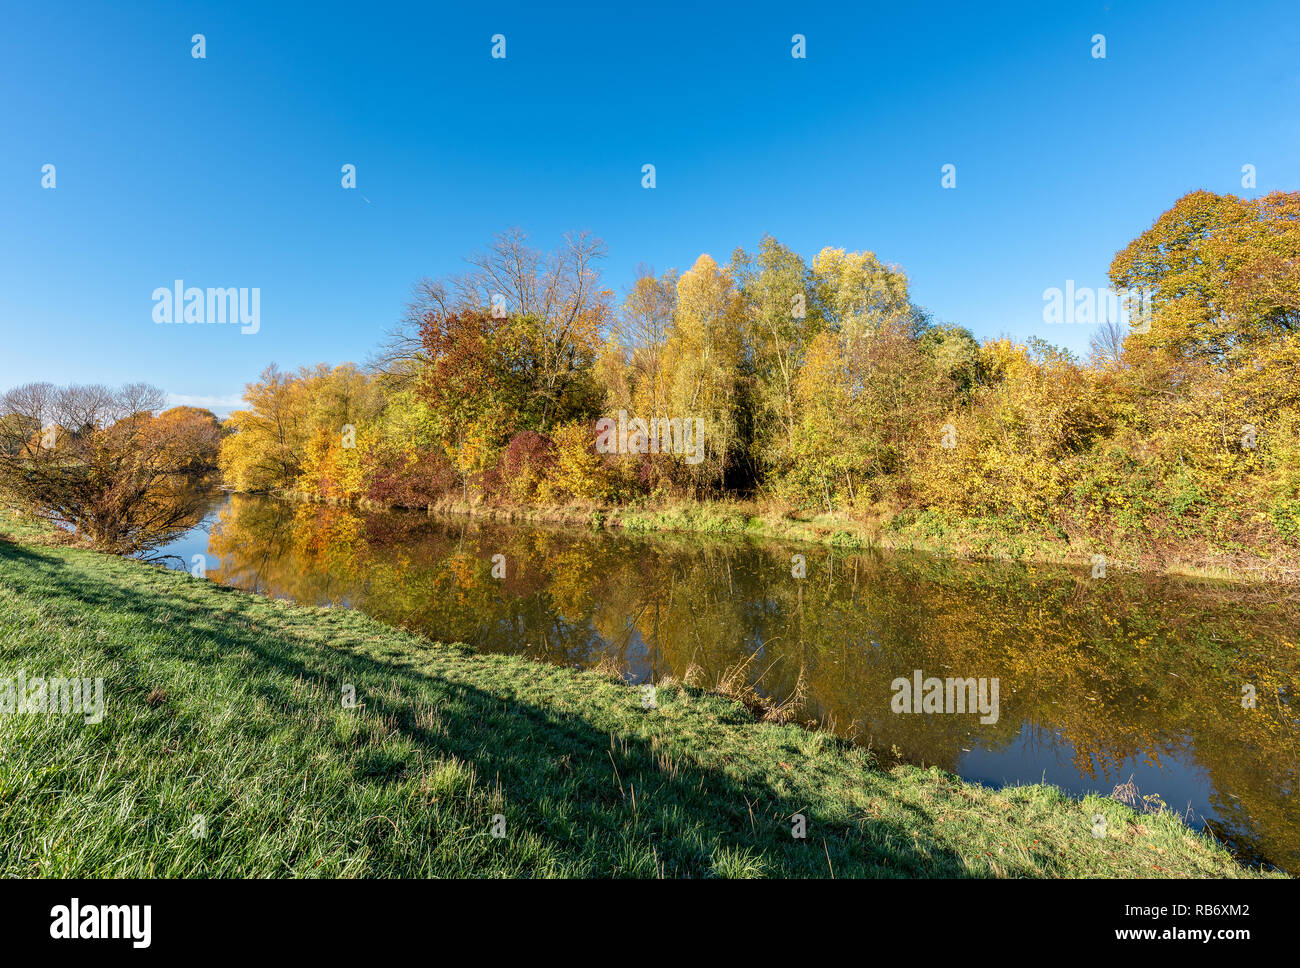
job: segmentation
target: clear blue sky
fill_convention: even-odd
[[[588,229],[608,241],[607,281],[620,293],[639,263],[684,269],[706,250],[720,261],[769,232],[809,258],[824,245],[869,249],[906,269],[915,301],[984,337],[1038,335],[1081,350],[1089,330],[1042,323],[1042,290],[1057,285],[1103,286],[1110,257],[1182,194],[1196,187],[1248,195],[1300,188],[1300,5],[1294,0],[1252,3],[1165,2],[838,4],[791,3],[571,5],[125,2],[8,4],[0,37],[0,388],[31,380],[156,383],[174,394],[228,400],[267,364],[361,361],[399,315],[414,279],[462,270],[462,257],[512,225],[549,247],[568,229]],[[152,291],[180,277],[187,285],[261,287],[261,330],[154,325]],[[358,166],[356,191],[339,186],[344,162]],[[957,189],[940,188],[940,167],[957,165]],[[506,34],[507,59],[490,58],[492,34]],[[41,189],[41,165],[56,164],[57,188]],[[792,34],[807,36],[807,59],[790,57]],[[192,34],[206,34],[207,59],[191,58]],[[641,188],[642,164],[657,165],[657,188]],[[1256,165],[1257,189],[1241,189],[1241,166]],[[1091,57],[1092,34],[1106,35],[1107,59]]]

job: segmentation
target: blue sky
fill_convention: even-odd
[[[462,270],[463,257],[513,225],[547,248],[567,230],[587,229],[608,241],[607,282],[620,293],[639,264],[686,269],[702,251],[721,260],[769,232],[809,258],[824,245],[870,250],[908,272],[915,301],[984,337],[1036,335],[1081,350],[1090,329],[1042,323],[1044,288],[1103,285],[1110,258],[1184,192],[1199,188],[1248,195],[1300,188],[1300,6],[1295,3],[1110,2],[1106,3],[766,4],[524,5],[496,4],[57,3],[9,5],[0,45],[0,388],[31,380],[120,382],[143,379],[221,410],[266,364],[362,361],[399,314],[416,278]],[[156,326],[151,292],[177,279],[194,286],[261,288],[261,331],[246,336],[236,327]],[[357,190],[340,187],[342,164],[357,165]],[[957,165],[957,188],[940,188],[942,165]],[[807,59],[790,57],[792,34],[806,35]],[[657,188],[641,188],[641,165],[656,165]],[[207,59],[191,57],[192,34],[206,35]],[[491,36],[506,35],[506,59],[491,59]],[[1094,33],[1106,35],[1106,59],[1090,56]],[[56,188],[41,188],[42,165],[56,165]],[[1256,166],[1257,188],[1242,188],[1242,165]]]

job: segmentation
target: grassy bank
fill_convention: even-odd
[[[1300,584],[1300,563],[1292,557],[1266,556],[1240,548],[1220,549],[1186,546],[1169,541],[1147,547],[1135,538],[1115,544],[1098,541],[1081,542],[1005,518],[953,519],[935,512],[905,512],[864,519],[842,513],[800,514],[746,501],[675,501],[662,506],[547,505],[507,505],[451,498],[425,509],[430,513],[524,524],[619,528],[635,534],[680,533],[744,536],[756,539],[804,542],[845,548],[914,551],[955,558],[1091,567],[1097,554],[1105,556],[1107,568],[1236,581]],[[324,499],[303,492],[285,491],[277,495],[290,500],[353,506],[368,510],[384,510],[388,507],[371,502]]]
[[[661,683],[653,710],[617,678],[433,643],[350,611],[309,608],[261,598],[170,571],[52,543],[29,531],[0,542],[0,679],[18,675],[104,677],[104,719],[26,714],[0,715],[0,876],[1249,876],[1226,851],[1168,814],[1140,815],[1108,798],[1074,800],[1045,785],[994,791],[934,770],[876,768],[868,754],[822,733],[756,721],[738,702]],[[807,839],[791,837],[793,814],[807,818]],[[356,708],[344,708],[346,685],[355,686]],[[1096,814],[1106,818],[1105,837],[1093,836]],[[504,817],[504,838],[491,836],[497,815]]]

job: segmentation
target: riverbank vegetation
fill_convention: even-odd
[[[187,575],[57,544],[14,520],[0,546],[0,665],[4,672],[104,678],[103,720],[53,715],[0,715],[0,877],[169,876],[1081,876],[1224,877],[1257,875],[1167,811],[1138,812],[1111,798],[1070,799],[1047,785],[991,790],[935,769],[883,768],[866,753],[822,732],[758,722],[741,704],[673,682],[660,682],[651,703],[616,677],[434,643],[351,610],[304,607],[245,593]],[[806,821],[806,838],[793,837],[797,814]]]
[[[233,413],[219,459],[227,485],[243,491],[302,491],[331,500],[414,507],[453,505],[462,510],[584,507],[651,526],[690,519],[696,501],[740,502],[742,518],[789,522],[789,531],[958,551],[1089,560],[1095,554],[1134,564],[1222,570],[1295,580],[1300,567],[1300,194],[1276,193],[1254,201],[1196,191],[1183,198],[1113,259],[1109,275],[1116,291],[1142,293],[1142,313],[1130,330],[1110,321],[1098,328],[1091,356],[1082,361],[1040,339],[978,341],[961,326],[936,322],[911,300],[906,275],[870,253],[825,248],[809,262],[771,237],[722,264],[705,254],[683,273],[644,271],[620,301],[600,283],[601,243],[575,235],[551,255],[531,249],[517,232],[502,236],[460,276],[420,282],[403,323],[368,367],[323,365],[288,374],[270,366],[246,391],[247,408]],[[598,419],[621,413],[631,420],[680,420],[699,429],[695,453],[644,453],[632,424],[629,445],[600,453]]]
[[[185,406],[163,410],[165,395],[155,387],[135,383],[115,390],[99,385],[54,386],[48,383],[30,383],[10,390],[0,397],[0,499],[28,514],[69,529],[102,550],[130,554],[153,546],[196,525],[206,501],[203,477],[215,470],[217,453],[223,431],[212,412]]]

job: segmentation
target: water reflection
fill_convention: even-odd
[[[589,665],[611,656],[637,681],[690,677],[707,686],[740,667],[758,690],[778,700],[802,692],[801,719],[814,720],[880,752],[995,784],[1047,780],[1075,793],[1110,791],[1131,777],[1139,790],[1209,826],[1241,854],[1300,872],[1300,816],[1294,796],[1300,758],[1300,726],[1292,699],[1300,674],[1300,603],[1276,589],[1235,589],[1204,582],[1115,574],[1100,582],[1068,569],[955,562],[910,555],[846,554],[814,547],[759,546],[679,536],[640,540],[617,534],[438,521],[418,514],[366,514],[346,509],[234,496],[221,508],[207,544],[209,578],[268,595],[350,607],[442,640],[469,642],[481,650],[529,654],[563,664]],[[898,715],[891,712],[891,681],[919,669],[927,676],[998,677],[1001,686],[998,722],[981,725],[978,715]],[[807,577],[792,578],[793,553],[807,556]],[[492,578],[493,555],[505,555],[505,578]],[[1242,705],[1244,685],[1255,687],[1255,709]]]
[[[97,548],[157,563],[175,564],[178,560],[171,546],[185,540],[201,526],[224,501],[224,497],[203,474],[167,474],[154,480],[141,490],[134,490],[126,485],[90,505],[91,518],[55,523],[67,531],[81,531],[94,539]]]

